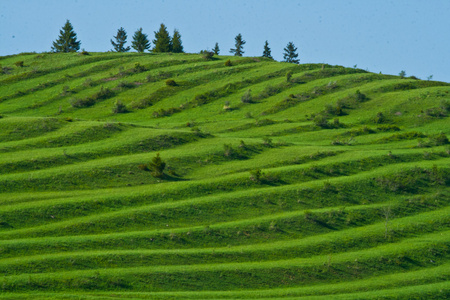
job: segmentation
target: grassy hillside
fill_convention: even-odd
[[[260,58],[220,56],[210,61],[194,54],[93,53],[89,55],[45,53],[0,57],[0,246],[1,298],[16,299],[122,299],[299,299],[382,299],[403,298],[448,299],[450,295],[450,133],[450,84],[374,73],[359,69],[323,64],[286,64]],[[166,166],[163,178],[153,177],[146,169],[158,152]]]

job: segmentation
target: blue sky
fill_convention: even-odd
[[[450,81],[450,0],[297,0],[226,0],[222,1],[199,0],[0,0],[0,56],[34,51],[39,52],[49,51],[66,19],[70,20],[83,48],[89,51],[107,51],[112,48],[110,40],[121,26],[128,32],[128,45],[134,32],[141,27],[151,40],[162,22],[172,32],[176,28],[180,31],[185,51],[191,53],[212,48],[217,41],[223,55],[229,55],[229,49],[234,47],[234,37],[240,32],[246,42],[244,48],[245,56],[258,56],[262,54],[264,42],[268,40],[275,60],[283,60],[283,48],[291,41],[297,46],[301,63],[326,63],[366,69],[373,72],[388,74],[397,74],[404,69],[408,77],[414,75],[423,79],[433,74],[433,80]]]

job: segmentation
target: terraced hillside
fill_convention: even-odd
[[[96,53],[86,56],[74,54],[25,54],[0,58],[0,248],[1,298],[15,299],[114,299],[118,298],[181,299],[279,298],[356,299],[411,298],[446,299],[450,298],[450,151],[448,137],[450,133],[450,84],[371,73],[363,70],[323,64],[286,64],[258,58],[220,56],[211,61],[194,54],[141,54]],[[166,164],[162,179],[148,173],[149,164],[158,154]]]

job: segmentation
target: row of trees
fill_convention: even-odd
[[[131,46],[125,46],[127,42],[127,34],[124,28],[119,28],[116,35],[110,40],[115,52],[127,52],[132,48],[138,52],[142,52],[149,50],[156,53],[166,52],[179,53],[184,53],[180,32],[175,28],[172,38],[165,25],[161,23],[159,30],[154,32],[155,38],[153,41],[154,48],[150,50],[150,42],[147,34],[143,33],[142,27],[133,34]],[[53,42],[52,51],[57,52],[75,52],[79,50],[81,42],[77,40],[77,36],[69,20],[68,19],[60,31],[60,34],[57,40]],[[284,61],[299,64],[297,49],[293,43],[289,42],[284,50]],[[244,53],[243,48],[246,42],[240,33],[235,38],[235,48],[231,48],[229,52],[241,57]],[[269,45],[266,39],[262,56],[273,59]],[[212,52],[217,55],[221,52],[218,43],[216,43]]]
[[[150,50],[153,52],[164,52],[183,53],[183,47],[180,32],[176,29],[174,30],[173,37],[171,37],[165,25],[161,23],[160,28],[157,32],[154,32],[155,38],[153,41],[154,47]],[[53,42],[52,51],[57,52],[75,52],[79,50],[81,42],[77,40],[77,36],[69,20],[68,19],[60,31],[60,34],[57,40]],[[150,42],[147,34],[143,33],[142,28],[141,28],[134,33],[131,47],[138,52],[143,52],[150,49]],[[127,41],[127,34],[124,28],[120,27],[118,30],[116,36],[114,36],[114,40],[110,40],[115,52],[126,52],[130,50],[130,46],[125,46]]]
[[[170,36],[166,26],[162,24],[157,32],[154,32],[156,38],[153,40],[154,48],[150,51],[158,53],[164,52],[183,53],[183,47],[179,30],[175,29],[172,37]],[[150,42],[148,38],[147,34],[143,33],[141,27],[133,36],[132,44],[132,48],[139,52],[143,52],[150,49]],[[111,40],[112,45],[114,46],[114,50],[118,52],[125,52],[130,50],[130,47],[125,48],[124,46],[126,42],[127,36],[126,31],[121,27],[118,31],[117,35],[114,37],[116,41]]]
[[[298,64],[300,60],[296,58],[298,57],[297,49],[293,43],[294,42],[289,42],[284,50],[284,55],[283,57],[285,62],[294,63]],[[235,48],[230,48],[230,53],[232,53],[236,56],[242,56],[244,52],[243,50],[243,46],[246,42],[246,41],[242,39],[242,35],[239,33],[235,38]],[[272,59],[271,50],[269,46],[267,39],[265,42],[262,56],[265,57]],[[217,42],[215,48],[217,47],[218,49],[218,45]],[[217,55],[216,51],[214,51]]]

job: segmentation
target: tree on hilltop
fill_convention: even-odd
[[[293,43],[291,42],[290,41],[284,50],[285,51],[284,56],[284,61],[286,62],[299,64],[300,59],[297,59],[298,55],[297,52],[296,54],[297,49]]]
[[[178,30],[176,29],[175,29],[173,34],[172,43],[172,52],[175,53],[184,53],[181,39],[181,36]]]
[[[230,53],[234,53],[234,56],[242,56],[244,52],[243,50],[243,46],[246,42],[246,41],[242,39],[242,35],[239,33],[235,38],[235,46],[234,50],[233,48],[230,49]]]
[[[215,46],[213,49],[213,51],[215,55],[219,55],[220,51],[218,43],[216,41]]]
[[[117,35],[113,38],[117,41],[115,42],[111,39],[110,41],[114,48],[114,51],[119,52],[126,52],[130,50],[130,46],[126,47],[123,46],[126,44],[127,36],[127,34],[125,30],[121,27],[119,30],[118,28]]]
[[[73,27],[68,19],[65,24],[60,31],[60,34],[57,40],[53,42],[52,51],[55,52],[75,52],[79,50],[81,42],[76,40],[77,36],[73,29]]]
[[[266,40],[264,46],[264,48],[263,55],[261,56],[272,59],[274,58],[271,56],[271,50],[268,45],[268,41]]]
[[[157,53],[170,52],[172,51],[172,41],[166,26],[162,23],[161,23],[159,31],[155,32],[154,31],[155,36],[155,40],[153,40],[154,47],[152,51]]]
[[[132,48],[141,53],[150,48],[150,43],[148,40],[148,39],[147,35],[142,32],[142,28],[141,27],[138,31],[137,30],[133,36],[132,47]]]

